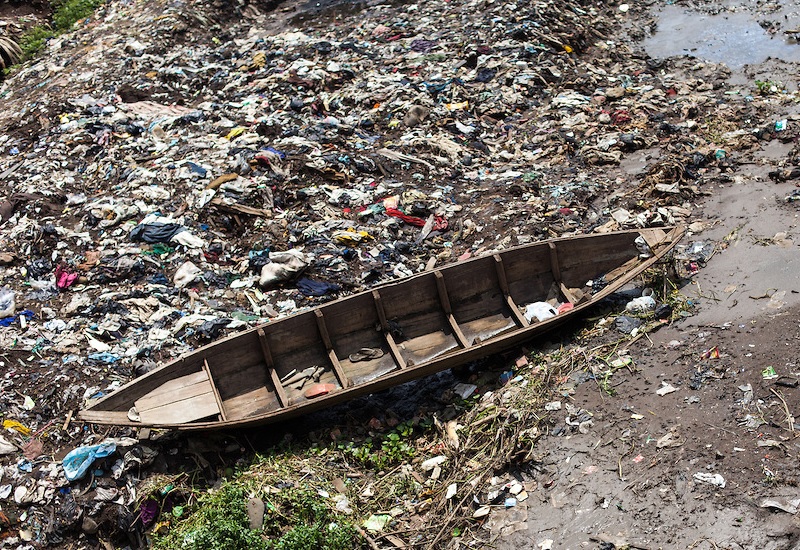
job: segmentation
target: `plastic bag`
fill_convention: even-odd
[[[2,288],[0,291],[0,319],[13,316],[16,307],[15,300],[15,292],[7,288]]]
[[[526,306],[524,312],[524,316],[529,323],[534,322],[534,319],[540,322],[558,315],[558,311],[551,305],[545,302],[534,302]]]
[[[288,280],[308,266],[310,262],[306,255],[295,249],[282,252],[270,252],[269,257],[271,262],[263,266],[259,283],[262,287]]]
[[[106,442],[96,445],[79,447],[71,451],[63,459],[62,463],[67,480],[72,481],[83,477],[96,459],[105,457],[110,455],[116,451],[116,444],[113,442]]]
[[[656,302],[654,298],[648,295],[633,299],[625,307],[626,311],[633,313],[644,313],[649,311],[653,311],[656,307]]]

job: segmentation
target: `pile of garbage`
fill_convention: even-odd
[[[78,523],[85,535],[105,540],[133,524],[138,481],[160,453],[123,428],[106,434],[73,419],[85,400],[102,396],[167,360],[224,335],[312,305],[444,263],[551,236],[690,222],[697,217],[689,202],[714,181],[725,181],[734,166],[733,154],[779,132],[790,140],[793,125],[752,127],[753,112],[772,98],[732,97],[720,107],[719,67],[699,65],[688,80],[670,71],[671,64],[643,58],[616,32],[633,12],[609,4],[577,1],[524,4],[461,0],[438,5],[350,5],[308,9],[291,4],[270,12],[260,4],[111,0],[71,32],[50,40],[44,56],[12,70],[0,87],[0,352],[3,434],[0,440],[0,523],[5,544],[55,544]],[[646,152],[651,160],[634,179],[618,167]]]

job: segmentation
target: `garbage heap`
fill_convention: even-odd
[[[217,338],[314,304],[445,263],[546,237],[693,221],[692,200],[713,182],[729,179],[735,153],[777,133],[792,139],[791,128],[761,124],[769,98],[723,95],[724,67],[647,59],[623,29],[636,27],[637,9],[590,1],[500,3],[490,0],[457,0],[436,4],[281,4],[271,12],[265,3],[109,0],[94,16],[78,23],[72,32],[50,40],[43,55],[11,71],[0,88],[0,352],[3,432],[0,501],[4,544],[57,544],[78,526],[91,538],[112,506],[120,523],[132,522],[137,483],[157,451],[135,443],[129,430],[100,431],[73,418],[86,399],[98,397],[165,361]]]

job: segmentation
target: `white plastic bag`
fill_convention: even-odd
[[[557,309],[545,302],[534,302],[526,306],[524,312],[524,316],[529,323],[536,321],[540,322],[553,317],[557,315],[558,313]]]
[[[626,306],[626,311],[633,313],[644,313],[649,311],[653,311],[656,307],[656,301],[652,296],[648,295],[633,299]]]
[[[0,291],[0,319],[13,316],[16,308],[14,291],[7,288],[2,288]]]

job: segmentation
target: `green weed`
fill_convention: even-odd
[[[165,535],[155,535],[153,548],[168,550],[203,550],[211,548],[223,548],[227,550],[304,550],[310,548],[329,550],[346,550],[362,548],[364,542],[354,525],[346,519],[339,519],[323,497],[310,488],[286,488],[276,493],[265,491],[256,485],[255,479],[242,475],[234,481],[226,482],[218,491],[205,493],[200,499],[193,512],[185,519],[176,521]],[[253,495],[259,496],[265,502],[266,508],[263,527],[257,530],[250,529],[245,503]]]
[[[65,32],[71,29],[76,22],[92,15],[96,9],[106,2],[103,0],[61,0],[54,3],[53,23],[55,30],[59,33]]]
[[[770,80],[764,81],[759,80],[755,80],[755,84],[759,94],[762,95],[766,95],[775,94],[783,90],[783,84],[780,82]]]
[[[32,59],[42,51],[45,45],[46,41],[70,30],[76,22],[92,15],[97,8],[104,4],[106,0],[57,0],[51,3],[53,8],[52,25],[45,26],[41,25],[34,27],[23,34],[18,43],[23,53],[22,57],[23,61]]]
[[[31,59],[43,49],[46,41],[55,36],[54,32],[49,28],[42,26],[36,26],[28,31],[20,38],[19,45],[22,51],[21,59],[26,60]]]

